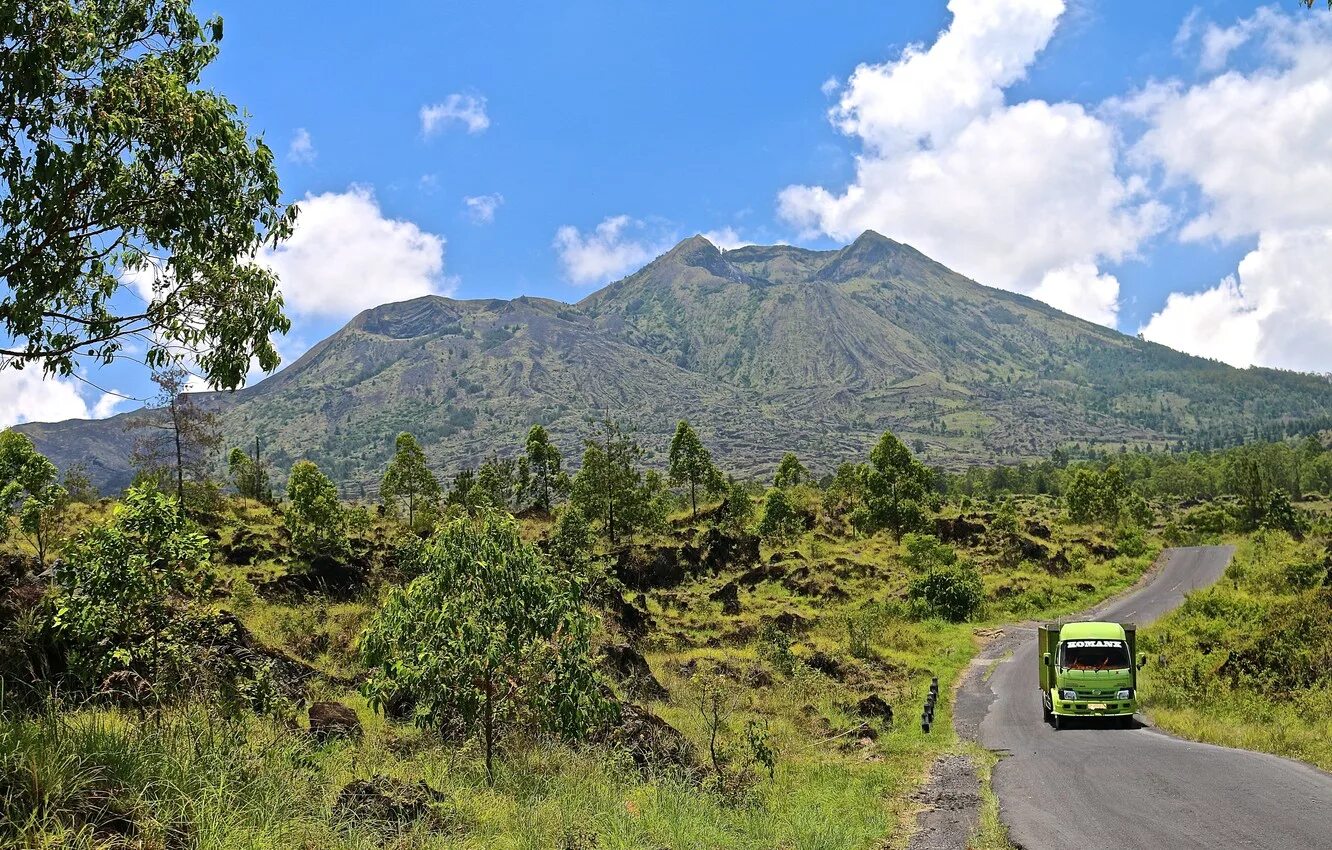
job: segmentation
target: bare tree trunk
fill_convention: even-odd
[[[180,430],[180,424],[177,403],[177,398],[173,398],[170,405],[176,457],[176,469],[178,508],[180,515],[184,516],[183,481],[183,454]]]

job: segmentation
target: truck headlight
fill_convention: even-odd
[[[1077,700],[1076,692],[1073,690],[1063,690],[1060,694],[1062,700],[1069,701]]]
[[[1132,689],[1122,689],[1117,692],[1117,699],[1123,701],[1132,699],[1133,695]]]

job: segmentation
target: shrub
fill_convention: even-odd
[[[804,531],[804,524],[794,508],[785,489],[773,488],[767,494],[764,505],[763,516],[757,528],[758,534],[766,540],[777,543],[786,543],[800,536]]]
[[[290,535],[293,549],[309,559],[320,555],[337,556],[344,554],[347,548],[343,511],[336,488],[312,461],[300,460],[293,466],[287,488],[290,505],[284,516],[284,523]]]
[[[955,622],[969,620],[979,609],[985,598],[981,576],[969,562],[961,561],[935,570],[913,580],[909,587],[908,596],[919,615],[936,616]]]
[[[80,535],[56,570],[50,624],[67,652],[70,673],[83,686],[95,686],[117,671],[132,671],[159,688],[174,689],[190,677],[191,632],[190,603],[197,601],[212,582],[207,539],[178,509],[174,499],[151,488],[132,488],[115,509],[109,522]]]

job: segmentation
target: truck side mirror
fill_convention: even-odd
[[[1148,665],[1148,659],[1147,655],[1143,654],[1139,656],[1139,663],[1138,665],[1139,669],[1144,668]]]
[[[1050,653],[1043,653],[1043,662],[1045,666],[1049,667],[1052,663],[1052,658]]]

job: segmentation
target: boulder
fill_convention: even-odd
[[[400,831],[415,821],[426,821],[428,827],[438,831],[449,825],[438,805],[445,797],[422,781],[411,783],[381,775],[376,775],[368,779],[357,779],[347,784],[338,794],[333,809],[335,818],[379,831]]]
[[[972,545],[978,542],[987,530],[986,524],[974,517],[957,516],[959,517],[939,517],[935,519],[934,535],[944,542],[957,544]]]
[[[648,773],[670,770],[682,771],[688,775],[696,774],[698,765],[696,752],[692,744],[684,735],[647,709],[633,704],[622,704],[619,723],[606,728],[593,737],[595,742],[627,752],[639,769]]]
[[[722,603],[722,610],[724,614],[734,616],[740,613],[740,605],[738,593],[738,585],[736,581],[730,581],[709,595],[709,600]]]
[[[893,709],[879,694],[872,694],[859,700],[856,704],[856,712],[859,716],[869,719],[878,719],[890,724],[893,720]]]
[[[734,536],[729,535],[714,526],[708,529],[702,542],[703,556],[703,566],[715,573],[725,569],[740,569],[758,563],[760,555],[759,538],[755,535],[749,534]]]
[[[355,711],[342,703],[334,701],[320,701],[312,704],[308,710],[309,726],[310,732],[318,741],[336,737],[352,737],[359,736],[362,730],[360,721]]]
[[[653,674],[644,656],[633,647],[627,644],[612,644],[603,648],[604,661],[603,665],[611,675],[624,682],[629,693],[640,699],[666,699],[670,695]]]
[[[674,587],[696,574],[701,566],[701,553],[697,547],[688,544],[679,547],[661,546],[633,546],[622,549],[617,553],[613,571],[622,584],[633,590],[645,590]]]

